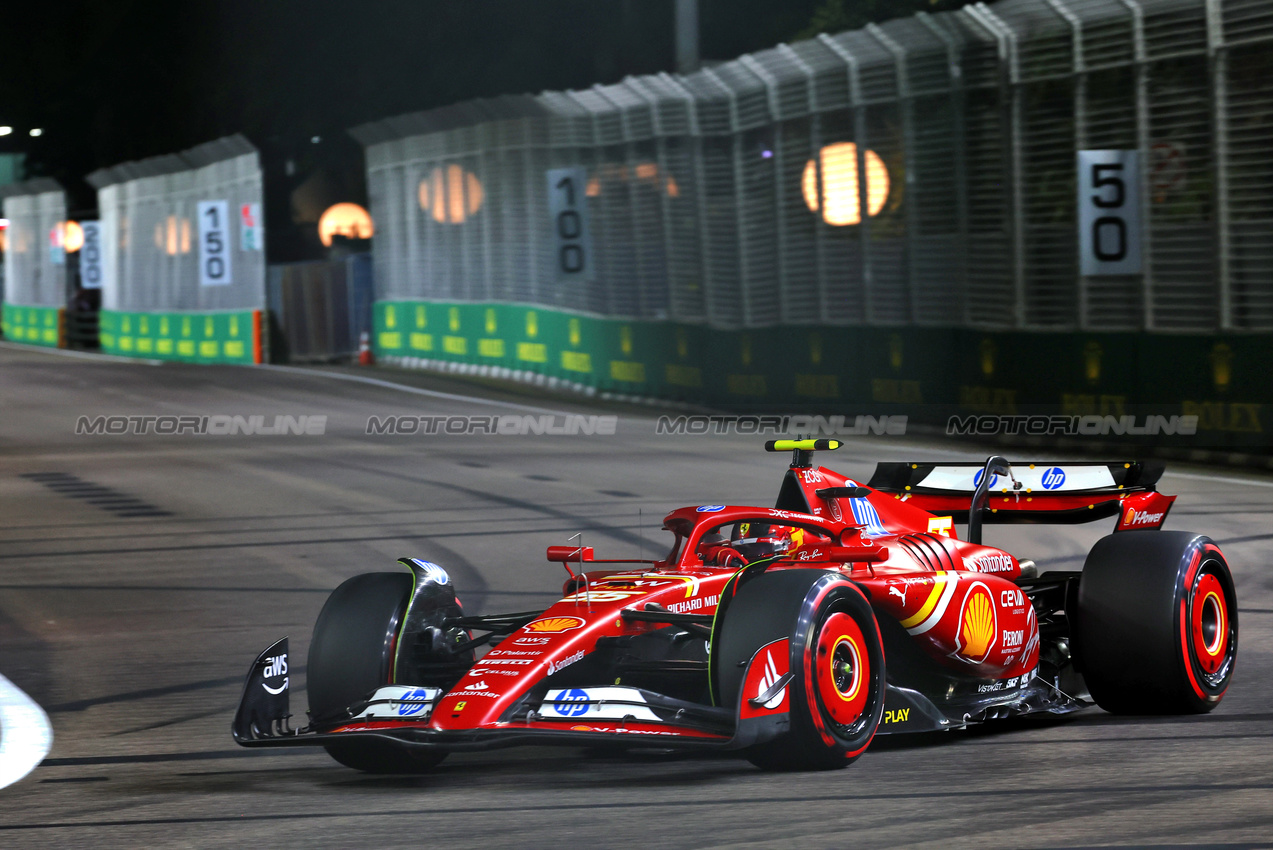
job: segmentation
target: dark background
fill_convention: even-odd
[[[26,152],[26,177],[52,176],[64,184],[73,216],[95,210],[96,194],[81,178],[94,169],[185,149],[233,133],[244,133],[261,151],[266,172],[272,260],[300,259],[314,246],[289,245],[276,225],[309,219],[312,207],[343,200],[365,203],[361,149],[344,131],[360,123],[482,96],[585,87],[633,75],[674,69],[673,0],[397,0],[356,4],[326,0],[223,0],[214,4],[145,0],[9,4],[0,33],[0,124],[14,127],[14,134],[0,139],[0,152]],[[838,31],[915,12],[963,5],[950,0],[700,0],[701,53],[705,60],[724,60],[823,31]],[[308,180],[305,208],[297,210],[296,193]],[[45,130],[39,139],[27,135],[32,126]]]

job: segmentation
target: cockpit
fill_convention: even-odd
[[[706,566],[739,568],[764,561],[778,559],[790,552],[810,544],[831,543],[831,537],[816,528],[770,522],[766,519],[732,521],[706,530],[700,538],[696,550],[699,560]]]

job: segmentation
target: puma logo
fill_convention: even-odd
[[[896,586],[889,586],[889,595],[897,595],[901,600],[901,604],[906,605],[906,595],[909,589],[909,584],[900,589]]]

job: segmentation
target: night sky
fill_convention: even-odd
[[[673,0],[400,0],[354,3],[325,0],[224,0],[216,3],[145,0],[8,3],[0,31],[0,123],[16,130],[0,140],[0,152],[26,151],[28,176],[54,176],[69,190],[72,211],[95,207],[95,195],[81,178],[96,168],[180,150],[239,131],[261,149],[267,165],[293,158],[301,172],[322,167],[353,196],[360,192],[360,148],[343,132],[359,123],[483,96],[588,86],[674,68]],[[722,60],[807,35],[814,29],[842,29],[915,11],[959,4],[940,0],[701,0],[701,50],[704,58]],[[32,126],[45,130],[40,138],[28,137]]]

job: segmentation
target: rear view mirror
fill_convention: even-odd
[[[593,547],[563,546],[548,546],[547,551],[547,560],[551,562],[592,562],[595,558]]]

